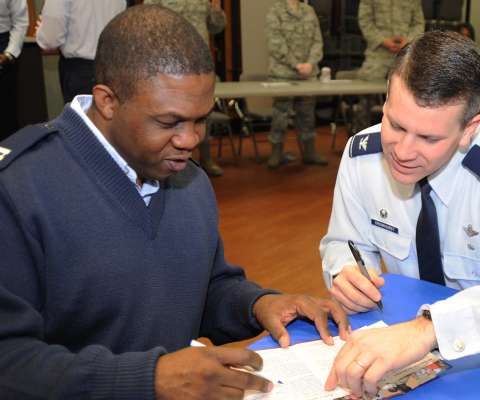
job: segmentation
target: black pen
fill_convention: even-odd
[[[368,279],[369,281],[373,283],[363,260],[359,251],[355,245],[351,240],[348,240],[348,244],[352,254],[355,259],[358,266],[362,275]],[[375,302],[379,310],[383,312],[383,305],[381,300],[377,301],[379,302]]]

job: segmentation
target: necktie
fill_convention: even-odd
[[[445,285],[441,256],[437,216],[436,209],[430,194],[432,189],[426,177],[419,182],[421,194],[422,207],[418,219],[416,229],[416,243],[420,277],[423,280]]]

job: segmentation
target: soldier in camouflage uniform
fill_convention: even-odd
[[[323,56],[323,42],[318,19],[312,7],[297,0],[280,0],[271,7],[266,16],[266,32],[269,54],[269,75],[272,80],[315,80],[319,69],[317,65]],[[315,97],[305,96],[307,97],[275,97],[273,104],[272,126],[269,139],[272,144],[272,153],[268,162],[269,168],[276,168],[281,164],[284,158],[283,151],[283,144],[288,125],[288,111],[293,107],[295,114],[295,125],[299,133],[304,148],[303,157],[303,163],[326,165],[327,161],[315,152]]]
[[[425,24],[421,0],[361,0],[359,5],[358,18],[359,25],[367,44],[364,63],[360,69],[353,71],[340,71],[337,75],[337,79],[350,79],[358,78],[366,80],[381,80],[386,78],[390,66],[397,52],[414,37],[424,32]],[[370,126],[378,121],[372,121],[370,109],[372,105],[378,102],[378,98],[371,96],[361,96],[359,102],[353,105],[353,112],[351,124],[351,133],[354,134]]]
[[[421,0],[361,0],[359,7],[359,25],[363,35],[367,42],[367,48],[365,52],[365,60],[359,72],[358,77],[362,79],[372,80],[377,79],[385,79],[386,75],[396,53],[408,42],[414,37],[424,32],[425,22],[422,7]]]
[[[145,0],[143,4],[158,4],[171,9],[181,15],[186,19],[195,27],[207,44],[209,43],[209,33],[213,34],[220,33],[224,29],[226,22],[225,14],[221,8],[220,0],[184,0]],[[200,157],[200,163],[204,170],[211,176],[221,176],[223,173],[222,169],[212,159],[210,153],[210,147],[208,135],[206,136],[204,141],[199,145]]]

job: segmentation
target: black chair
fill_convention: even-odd
[[[208,134],[212,137],[217,138],[218,142],[217,157],[219,160],[222,156],[223,137],[224,139],[225,135],[228,139],[230,144],[233,157],[236,164],[238,163],[238,153],[235,144],[232,127],[232,119],[229,114],[224,99],[215,98],[215,110],[209,115],[208,122]]]

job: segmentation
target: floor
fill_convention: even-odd
[[[220,216],[220,229],[225,245],[226,258],[230,263],[243,266],[249,278],[264,286],[290,293],[307,293],[317,295],[325,294],[318,248],[320,239],[326,232],[331,210],[333,191],[340,158],[347,139],[345,131],[339,127],[336,138],[335,149],[331,149],[332,138],[329,126],[318,128],[317,149],[328,158],[330,164],[326,167],[303,165],[300,161],[299,151],[294,131],[289,133],[286,144],[286,150],[296,155],[298,159],[275,170],[267,169],[266,160],[271,150],[265,134],[256,134],[259,138],[259,150],[264,161],[258,164],[255,160],[251,138],[244,139],[242,156],[236,166],[233,160],[230,144],[224,139],[222,147],[222,159],[218,160],[224,171],[224,176],[212,179],[212,183],[217,196]],[[216,155],[217,143],[213,138],[212,145],[212,154]]]

